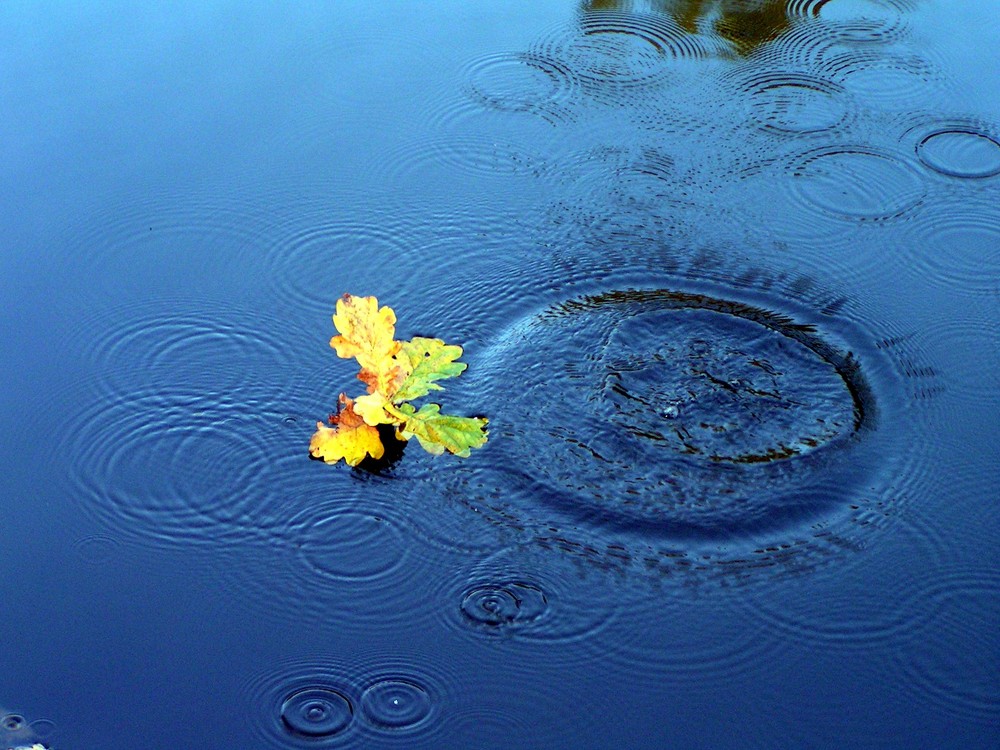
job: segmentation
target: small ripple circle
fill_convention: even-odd
[[[74,548],[81,559],[87,563],[97,565],[106,563],[114,558],[120,551],[121,543],[113,537],[99,534],[94,534],[79,539],[74,542]]]
[[[447,617],[446,626],[456,627],[478,639],[483,637],[514,638],[539,642],[576,642],[587,645],[574,656],[585,659],[599,640],[596,636],[617,618],[621,604],[620,592],[607,586],[600,573],[592,572],[593,578],[576,566],[572,553],[562,558],[542,549],[557,541],[537,539],[534,544],[512,546],[498,551],[481,560],[457,579],[446,583],[447,591],[442,593],[454,601],[453,609],[440,613]]]
[[[948,176],[962,178],[985,178],[1000,174],[1000,142],[994,137],[986,133],[971,129],[953,128],[942,128],[927,134],[917,145],[917,154],[923,164],[937,172]]]
[[[405,679],[385,679],[374,683],[364,690],[361,697],[361,708],[366,719],[375,726],[395,730],[401,730],[415,727],[427,718],[432,708],[432,700],[425,688],[413,681]]]
[[[512,581],[499,584],[485,584],[473,587],[463,597],[461,608],[466,618],[475,623],[496,627],[532,621],[542,615],[549,604],[544,591],[532,583],[520,581]]]
[[[540,53],[497,53],[476,59],[467,67],[465,88],[470,100],[487,109],[505,113],[517,113],[534,115],[554,124],[572,119],[569,100],[576,85],[574,75],[564,63]]]
[[[286,698],[281,707],[281,719],[290,732],[307,737],[323,738],[332,736],[342,731],[351,723],[353,716],[353,708],[350,700],[340,692],[324,687],[312,687],[297,691]]]
[[[7,714],[0,719],[0,726],[2,726],[5,731],[12,732],[16,732],[21,730],[25,727],[27,722],[24,717],[18,714]]]
[[[577,79],[588,93],[606,97],[608,87],[615,88],[641,86],[660,81],[671,72],[671,66],[679,58],[707,58],[722,52],[722,45],[706,37],[689,34],[667,15],[599,10],[587,12],[579,18],[577,24],[564,26],[551,32],[532,49],[532,53],[560,63]]]

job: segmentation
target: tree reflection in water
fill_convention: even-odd
[[[708,33],[717,35],[731,42],[738,55],[748,55],[760,46],[777,38],[792,25],[787,7],[792,0],[647,0],[643,3],[638,3],[633,0],[583,0],[582,9],[584,13],[636,10],[642,8],[669,16],[684,30],[691,34]],[[824,4],[822,0],[815,5]]]

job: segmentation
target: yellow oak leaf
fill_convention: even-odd
[[[399,418],[387,413],[386,406],[392,407],[390,402],[379,390],[367,395],[359,396],[353,403],[355,413],[361,417],[366,424],[373,426],[380,424],[395,424],[399,422]]]
[[[391,359],[400,349],[401,343],[394,340],[396,318],[393,310],[387,306],[379,308],[376,296],[359,297],[346,294],[337,301],[333,322],[339,334],[331,339],[330,344],[341,358],[356,358],[362,368],[376,374],[400,365]]]
[[[341,393],[340,402],[343,406],[338,415],[330,418],[336,421],[336,427],[326,427],[322,422],[317,422],[317,430],[311,438],[309,449],[312,456],[331,464],[335,463],[342,459],[351,466],[359,465],[368,455],[377,460],[384,455],[384,448],[379,436],[377,428],[368,424],[364,420],[354,409],[354,402]]]

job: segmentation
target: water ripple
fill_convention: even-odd
[[[368,651],[347,659],[340,655],[290,660],[273,669],[253,676],[241,689],[254,722],[253,729],[258,741],[269,747],[340,747],[375,742],[402,735],[422,747],[430,747],[446,728],[441,718],[458,699],[455,692],[462,681],[444,665],[423,659],[410,659]]]
[[[722,531],[728,539],[749,532],[773,531],[772,520],[793,518],[804,508],[791,495],[769,511],[753,500],[758,481],[774,489],[786,483],[815,461],[825,476],[834,471],[824,458],[826,445],[845,444],[876,419],[868,385],[856,362],[783,315],[704,295],[664,290],[610,292],[571,300],[549,308],[513,327],[490,355],[499,367],[520,373],[523,386],[516,412],[493,424],[512,462],[541,485],[535,493],[586,523],[660,531],[673,538],[701,538]],[[568,425],[547,407],[575,403],[575,419]],[[580,350],[577,361],[564,361],[563,343],[572,340]],[[814,498],[825,495],[819,486],[808,483]],[[555,387],[561,395],[558,401],[544,398]],[[491,370],[486,376],[501,383],[505,379]],[[537,444],[538,436],[547,436],[546,451]],[[534,436],[529,444],[518,437],[523,433]],[[791,354],[795,342],[803,349]],[[519,353],[531,352],[528,362]]]
[[[838,84],[820,77],[792,71],[759,70],[755,67],[745,70],[733,83],[738,93],[748,100],[750,116],[762,128],[768,131],[795,135],[819,133],[843,126],[854,108],[853,103],[843,87]]]
[[[266,672],[256,676],[243,688],[256,739],[267,747],[284,748],[291,746],[308,747],[335,747],[343,744],[356,735],[355,708],[357,704],[356,688],[341,665],[325,663],[318,660],[295,662],[285,665],[275,672]],[[315,701],[311,706],[306,700],[310,695]],[[302,717],[296,708],[304,709],[306,715]],[[319,720],[325,717],[330,720],[323,722]],[[320,731],[321,723],[326,731]]]
[[[722,45],[716,40],[690,34],[665,15],[609,11],[588,11],[580,16],[576,24],[563,26],[550,32],[532,47],[531,52],[560,62],[573,73],[587,92],[602,97],[612,94],[614,89],[628,89],[657,83],[668,76],[676,60],[708,58],[721,53]]]
[[[972,405],[989,403],[1000,390],[1000,369],[995,366],[1000,360],[1000,327],[994,324],[1000,303],[1000,278],[990,294],[984,294],[971,300],[966,296],[957,297],[948,293],[948,300],[938,304],[933,318],[920,326],[921,336],[928,346],[940,352],[942,360],[955,363],[947,372],[949,395]]]
[[[395,731],[412,730],[428,719],[433,707],[432,698],[421,684],[404,679],[390,678],[376,681],[366,688],[361,697],[362,709],[367,719],[375,726]]]
[[[220,543],[254,536],[256,510],[268,504],[269,488],[259,479],[269,461],[268,441],[281,424],[278,415],[268,411],[269,404],[245,396],[164,392],[108,402],[100,400],[76,413],[56,448],[60,455],[71,458],[68,494],[116,537],[134,539],[159,546],[202,544],[217,548]]]
[[[268,504],[253,515],[255,534],[230,547],[216,572],[226,590],[235,593],[238,607],[280,624],[323,621],[333,612],[350,609],[351,617],[340,625],[343,632],[368,632],[373,626],[401,629],[423,625],[435,613],[425,606],[420,584],[434,575],[435,566],[449,559],[440,547],[425,544],[418,525],[409,522],[411,517],[434,515],[434,507],[412,507],[403,477],[371,475],[344,467],[333,468],[309,459],[305,449],[312,427],[290,432],[290,451],[273,456],[258,481],[268,484]]]
[[[354,707],[350,700],[340,692],[326,687],[305,687],[291,694],[283,701],[281,708],[281,719],[286,729],[293,735],[314,739],[330,738],[346,729],[353,719]]]
[[[893,524],[891,536],[882,547],[857,556],[852,564],[839,566],[836,571],[797,581],[784,581],[780,588],[761,590],[743,600],[748,612],[765,620],[770,628],[785,638],[838,650],[868,650],[880,645],[911,642],[923,637],[930,619],[930,612],[916,604],[927,581],[926,571],[933,570],[943,562],[941,546],[921,528],[898,522]],[[878,582],[874,586],[870,575],[871,565],[876,565],[881,572]]]
[[[478,706],[452,713],[449,717],[454,737],[458,738],[468,746],[483,750],[509,750],[513,747],[529,747],[531,742],[536,741],[538,734],[537,727],[530,717],[522,716],[506,707]]]
[[[290,519],[283,537],[294,546],[304,566],[312,576],[338,581],[373,581],[382,577],[395,575],[406,562],[409,551],[397,524],[387,518],[382,511],[368,511],[342,508],[338,502],[331,505],[312,506]]]
[[[976,118],[943,118],[931,115],[923,115],[902,137],[903,143],[912,147],[921,163],[930,170],[945,177],[976,180],[1000,175],[1000,127]]]
[[[455,134],[429,136],[409,142],[386,155],[383,179],[388,182],[408,184],[415,181],[424,182],[433,174],[445,175],[444,179],[452,179],[458,175],[488,178],[543,177],[548,171],[548,164],[532,147],[519,144],[503,136],[493,136],[474,133],[454,133]]]
[[[637,148],[615,147],[599,147],[571,156],[565,160],[560,170],[560,193],[565,191],[567,199],[572,199],[583,205],[599,205],[612,203],[624,210],[640,210],[645,209],[668,214],[673,204],[682,203],[690,180],[677,169],[673,155],[652,145]]]
[[[476,460],[434,473],[442,496],[457,499],[470,516],[553,552],[612,570],[640,570],[656,578],[673,576],[735,581],[793,573],[864,547],[921,488],[927,477],[921,457],[939,386],[915,344],[846,297],[827,293],[813,280],[746,268],[742,274],[724,259],[678,250],[670,273],[670,248],[634,233],[591,248],[601,259],[581,265],[579,245],[560,251],[547,263],[506,258],[510,269],[494,278],[495,317],[509,322],[489,346],[470,353],[470,367],[479,374],[463,397],[491,418],[491,440]],[[791,399],[777,421],[791,430],[780,435],[755,430],[758,422],[697,417],[714,402],[706,387],[720,397],[751,387],[760,396],[774,389],[756,383],[755,359],[792,389],[778,388]],[[642,342],[682,343],[663,332],[694,324],[707,326],[705,336],[689,336],[694,361],[705,357],[725,364],[696,368],[693,386],[673,394],[650,391],[643,367],[659,367],[671,378],[670,357],[660,367],[655,345],[643,356]],[[507,588],[524,580],[515,575],[488,582],[502,622],[506,605],[518,596]],[[810,382],[826,367],[840,385],[814,402]],[[822,437],[808,431],[810,405],[830,411]],[[789,338],[780,358],[770,358],[767,342]],[[614,333],[621,326],[639,326],[638,343]],[[633,379],[619,390],[599,374],[605,372]],[[743,353],[734,359],[713,353],[712,342]],[[749,368],[745,374],[719,374],[745,357]],[[862,404],[860,426],[843,418]],[[520,312],[529,297],[539,306],[533,315]],[[637,396],[660,407],[639,409]],[[463,586],[455,595],[460,603],[470,590]],[[791,398],[799,375],[802,396]],[[660,279],[662,286],[649,289],[650,278]],[[758,398],[740,401],[747,408]]]
[[[619,614],[620,600],[619,593],[612,580],[595,573],[585,575],[575,567],[541,555],[535,546],[518,546],[499,551],[479,561],[459,579],[449,582],[444,595],[453,600],[453,607],[443,613],[447,616],[445,625],[451,628],[460,628],[479,637],[486,636],[537,642],[575,644],[572,659],[586,659],[599,649],[596,638]]]
[[[963,192],[939,195],[905,226],[905,237],[900,246],[910,260],[905,269],[926,281],[960,295],[979,296],[994,294],[997,286],[996,280],[1000,274],[1000,216],[996,209],[1000,193],[978,192],[970,195]]]
[[[622,673],[633,675],[633,679],[655,681],[661,690],[666,685],[687,695],[703,691],[710,694],[736,677],[772,659],[782,646],[778,634],[757,617],[748,616],[725,595],[711,596],[684,590],[672,593],[653,589],[642,599],[628,603],[626,614],[612,629],[607,640],[610,646],[607,658]],[[745,595],[737,590],[732,599]]]
[[[830,2],[826,0],[807,0],[789,4],[789,14],[793,19],[797,16],[814,18],[825,27],[825,32],[842,41],[858,44],[887,44],[897,42],[907,36],[909,29],[906,16],[914,8],[911,0],[862,0],[850,3]]]
[[[48,750],[50,742],[57,729],[55,722],[49,719],[42,718],[29,721],[25,716],[0,708],[0,741],[10,750]]]
[[[539,53],[522,52],[518,53],[496,53],[478,58],[467,65],[463,77],[465,81],[464,89],[468,97],[479,106],[502,113],[523,114],[539,117],[553,125],[574,121],[575,97],[577,85],[573,71],[563,62]]]
[[[328,314],[336,298],[344,291],[345,277],[353,278],[353,289],[378,282],[383,295],[392,291],[386,285],[385,274],[373,274],[366,280],[362,271],[390,265],[405,265],[411,243],[417,230],[412,207],[401,206],[393,200],[371,195],[353,195],[329,200],[325,207],[298,211],[294,219],[272,231],[268,248],[264,257],[265,280],[275,299],[296,314]],[[344,258],[362,258],[364,263],[346,263]]]
[[[825,25],[814,21],[804,22],[800,20],[770,43],[756,50],[748,60],[755,68],[763,70],[770,68],[781,70],[797,71],[806,74],[816,74],[822,63],[838,45],[837,40],[828,33]]]
[[[224,288],[230,295],[250,290],[260,277],[259,248],[275,222],[273,205],[257,198],[208,194],[202,189],[179,194],[131,194],[106,200],[86,211],[86,219],[69,233],[69,270],[90,280],[87,290],[103,300],[108,296],[107,280],[114,279],[113,296],[120,296],[130,285],[144,293],[151,287],[163,288],[167,284],[176,284],[178,293],[191,293],[192,289],[204,287],[216,292]]]
[[[229,303],[215,303],[204,300],[168,298],[86,311],[78,319],[64,345],[72,350],[79,348],[79,342],[86,340],[88,344],[81,362],[97,381],[102,395],[110,401],[156,394],[164,389],[177,393],[231,395],[273,379],[274,369],[285,370],[290,362],[290,332],[274,330],[272,322],[254,311],[240,309]]]
[[[915,108],[922,108],[942,92],[943,78],[937,66],[923,56],[904,53],[890,53],[879,50],[862,49],[840,52],[834,51],[824,57],[818,69],[823,75],[835,81],[856,97],[859,104],[884,111],[910,112]]]
[[[993,725],[1000,719],[1000,680],[991,656],[1000,648],[1000,636],[996,624],[1000,618],[1000,576],[991,568],[963,568],[953,567],[936,568],[923,589],[920,605],[927,611],[928,621],[919,638],[908,639],[905,645],[894,650],[896,658],[895,669],[905,677],[899,684],[916,699],[961,720]],[[956,649],[955,644],[962,644],[962,649]]]
[[[121,542],[113,537],[99,534],[94,534],[79,539],[74,542],[74,548],[78,555],[85,563],[96,566],[107,565],[120,554]]]
[[[887,221],[898,218],[920,204],[927,190],[920,174],[906,161],[889,151],[862,145],[843,145],[816,149],[796,158],[789,168],[793,193],[803,203],[821,210],[835,217],[855,221]]]

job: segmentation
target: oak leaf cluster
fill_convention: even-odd
[[[345,294],[337,303],[333,321],[338,334],[329,341],[339,357],[356,359],[361,368],[357,378],[366,385],[367,393],[352,399],[340,393],[337,414],[330,415],[331,427],[319,422],[310,442],[310,455],[331,464],[342,460],[354,467],[368,457],[379,460],[385,453],[378,430],[379,425],[394,425],[396,438],[405,441],[415,437],[423,448],[434,455],[447,452],[464,457],[487,441],[486,419],[481,417],[461,417],[442,414],[437,403],[424,403],[419,409],[409,402],[444,388],[436,382],[462,374],[467,365],[458,361],[464,350],[459,346],[446,344],[440,339],[416,337],[408,341],[395,340],[396,315],[389,306],[379,307],[375,296],[361,297]]]

